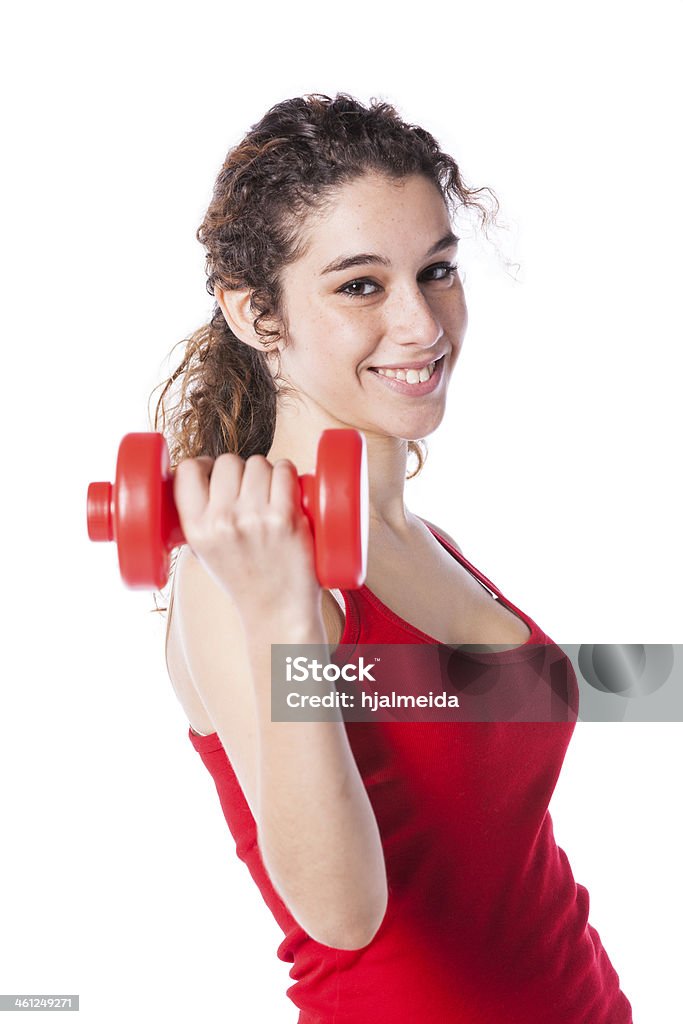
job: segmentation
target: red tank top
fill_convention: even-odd
[[[588,922],[589,892],[575,881],[566,854],[556,843],[548,807],[575,724],[579,690],[570,660],[534,622],[501,594],[497,587],[434,530],[430,530],[447,551],[526,623],[531,633],[525,644],[511,650],[472,655],[492,673],[504,660],[507,672],[520,671],[549,644],[564,665],[568,705],[573,712],[566,721],[345,722],[348,739],[378,822],[384,850],[389,892],[387,911],[377,934],[365,948],[341,951],[316,942],[297,924],[271,883],[259,853],[255,823],[217,733],[203,737],[189,730],[189,737],[213,779],[239,858],[245,863],[285,936],[276,955],[291,966],[288,995],[300,1011],[298,1024],[512,1024],[632,1024],[632,1009],[595,928]],[[347,618],[340,645],[363,643],[439,643],[389,610],[365,585],[358,591],[343,591]]]

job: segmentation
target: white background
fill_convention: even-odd
[[[558,642],[681,643],[680,446],[681,314],[680,2],[458,3],[413,6],[371,5],[87,4],[68,2],[14,5],[2,23],[2,434],[3,620],[0,891],[0,993],[80,993],[82,1021],[296,1022],[297,1011],[284,994],[292,979],[274,953],[283,936],[237,857],[210,778],[193,747],[163,664],[164,617],[153,612],[152,593],[128,591],[120,582],[114,547],[88,542],[84,502],[88,481],[113,478],[118,440],[129,430],[147,430],[149,393],[168,373],[171,347],[207,320],[213,302],[205,291],[204,252],[194,237],[226,151],[277,101],[307,92],[348,91],[366,103],[374,96],[394,103],[406,119],[428,128],[458,161],[468,184],[491,186],[501,200],[501,251],[521,265],[515,281],[490,245],[463,242],[461,257],[471,320],[441,428],[429,438],[428,465],[405,492],[409,507],[450,531],[469,558]],[[680,839],[678,833],[681,724],[578,723],[551,806],[557,839],[592,898],[590,914],[634,1008],[636,1024],[680,1020]]]

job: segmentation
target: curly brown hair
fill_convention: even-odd
[[[227,154],[214,186],[212,199],[195,237],[206,249],[207,292],[214,296],[216,285],[225,289],[251,288],[250,311],[255,314],[254,329],[262,338],[280,339],[280,332],[263,327],[265,319],[281,325],[286,336],[281,275],[283,268],[298,259],[303,253],[302,225],[307,211],[321,212],[349,182],[366,173],[377,173],[396,181],[419,172],[438,187],[451,216],[462,206],[476,208],[484,234],[494,221],[500,205],[490,188],[468,189],[454,159],[443,151],[427,130],[404,121],[392,104],[372,98],[368,107],[349,94],[341,91],[333,98],[316,92],[276,103]],[[176,345],[185,344],[183,359],[171,375],[151,392],[163,387],[155,412],[153,430],[161,430],[167,441],[172,469],[183,459],[234,451],[246,460],[252,454],[268,455],[274,436],[277,396],[287,391],[285,383],[270,372],[264,353],[241,341],[231,330],[217,301],[209,321]],[[426,456],[426,442],[410,440],[407,449],[416,455],[417,467],[405,479],[411,479],[422,470]],[[176,381],[181,383],[174,406],[166,397]],[[494,211],[473,197],[488,192]]]

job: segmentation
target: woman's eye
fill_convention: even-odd
[[[340,289],[339,290],[341,294],[345,294],[353,298],[364,297],[369,293],[362,294],[356,291],[350,291],[349,289],[360,287],[367,285],[372,285],[372,282],[360,279],[351,282]]]
[[[350,282],[338,290],[340,293],[345,294],[352,298],[362,298],[374,293],[352,291],[352,289],[369,285],[375,288],[375,283],[368,278],[361,278]],[[423,272],[423,276],[433,271],[444,271],[443,276],[430,278],[434,281],[441,281],[453,277],[457,272],[459,264],[441,263],[428,268]]]

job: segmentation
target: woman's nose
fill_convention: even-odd
[[[396,295],[388,314],[387,327],[393,339],[398,343],[431,346],[440,339],[444,332],[439,316],[427,298],[419,288],[409,288]]]

